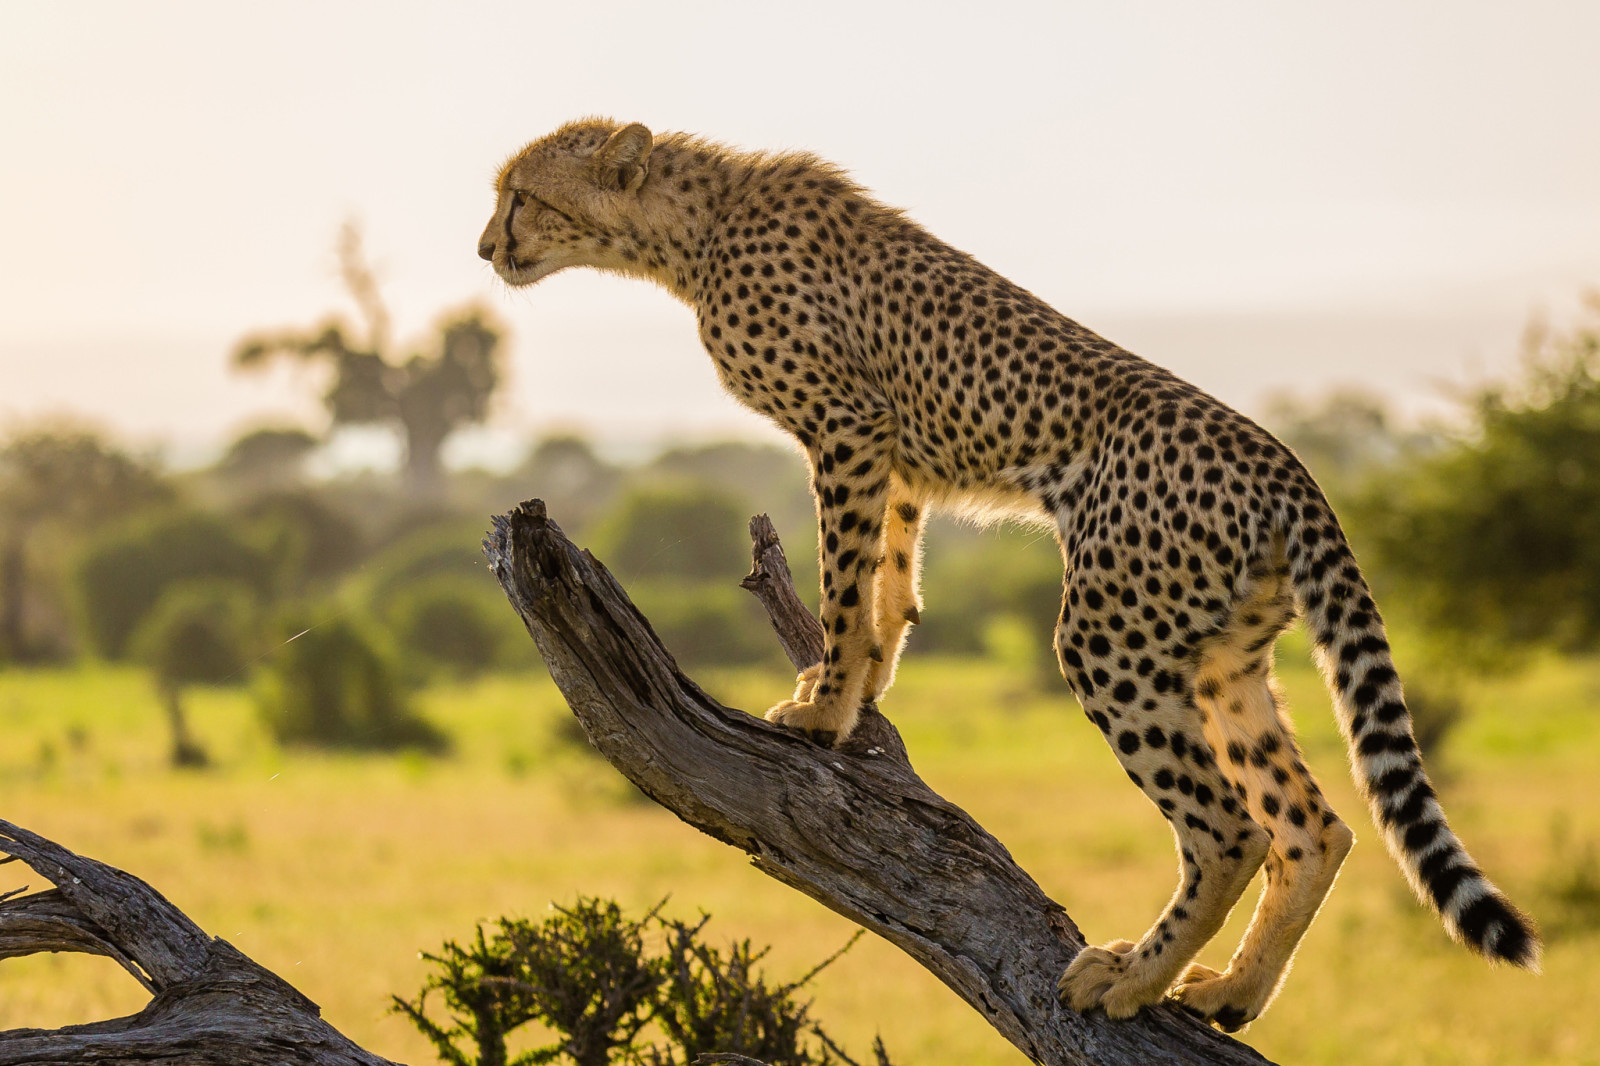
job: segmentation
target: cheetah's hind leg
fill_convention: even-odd
[[[1238,1031],[1263,1012],[1280,986],[1298,945],[1324,899],[1354,838],[1349,829],[1335,816],[1304,763],[1270,677],[1274,640],[1293,617],[1285,570],[1252,574],[1252,589],[1238,611],[1239,624],[1200,649],[1201,662],[1195,681],[1196,700],[1204,715],[1204,732],[1235,792],[1256,822],[1269,829],[1272,848],[1264,863],[1265,883],[1251,923],[1224,973],[1197,964],[1189,968],[1172,993],[1180,1004],[1226,1031]]]
[[[1128,652],[1109,638],[1122,635],[1089,619],[1072,642],[1074,619],[1064,619],[1057,635],[1063,663],[1089,718],[1104,732],[1131,780],[1156,804],[1173,828],[1181,860],[1181,882],[1162,914],[1137,943],[1124,948],[1125,940],[1083,951],[1068,966],[1057,987],[1063,1003],[1080,1012],[1099,1006],[1112,1018],[1126,1018],[1162,998],[1195,954],[1214,936],[1267,853],[1268,837],[1236,801],[1198,727],[1198,711],[1185,694],[1185,684],[1172,685],[1173,672],[1187,667],[1169,662],[1167,669],[1143,673],[1131,668]],[[1097,673],[1105,676],[1101,685],[1090,679]],[[1074,658],[1083,666],[1072,670]]]

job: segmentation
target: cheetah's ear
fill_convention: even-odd
[[[591,168],[596,181],[603,188],[614,191],[634,192],[642,185],[647,174],[648,159],[653,146],[653,139],[650,130],[642,124],[633,123],[613,133],[592,157]]]

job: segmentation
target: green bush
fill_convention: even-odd
[[[679,486],[632,489],[598,522],[590,537],[594,554],[628,583],[640,578],[676,578],[734,582],[747,571],[750,551],[747,529],[749,513],[732,495],[701,485],[688,483]]]
[[[279,588],[300,594],[315,582],[337,577],[358,565],[367,554],[363,531],[347,516],[313,492],[297,489],[272,492],[252,498],[237,509],[235,514],[274,561]]]
[[[630,596],[677,661],[687,669],[706,666],[775,665],[785,661],[768,619],[755,598],[736,585],[665,578],[629,582]]]
[[[754,949],[748,939],[731,943],[725,952],[702,942],[698,936],[710,919],[708,915],[692,926],[676,921],[661,921],[667,939],[656,1021],[668,1039],[666,1045],[653,1045],[637,1058],[650,1066],[675,1066],[697,1062],[703,1054],[736,1053],[772,1066],[811,1066],[838,1062],[855,1066],[809,1015],[810,1003],[799,1000],[798,992],[817,974],[851,947],[862,933],[797,981],[771,986],[757,967],[771,948]],[[880,1041],[875,1049],[879,1066],[889,1064]]]
[[[693,925],[659,918],[659,906],[640,920],[626,918],[615,902],[581,898],[571,909],[558,908],[542,923],[501,918],[493,935],[480,926],[466,948],[451,940],[436,954],[422,954],[435,967],[414,1003],[395,995],[392,1009],[412,1022],[450,1066],[521,1066],[564,1061],[580,1066],[680,1066],[708,1053],[740,1054],[774,1066],[856,1066],[809,1015],[809,1005],[796,995],[813,977],[842,954],[842,949],[796,982],[772,986],[756,968],[767,952],[753,949],[747,939],[724,952],[700,942],[708,917]],[[512,1057],[507,1037],[532,1021],[546,1026],[555,1041]],[[437,991],[450,1017],[441,1023],[429,1015],[427,999]],[[877,1066],[890,1066],[880,1042],[875,1049]],[[647,951],[647,941],[662,941],[660,952]]]
[[[216,579],[194,579],[175,582],[163,590],[155,604],[140,622],[129,641],[129,656],[152,670],[160,684],[175,688],[196,684],[221,684],[241,679],[254,643],[252,635],[258,608],[253,591],[241,582]]]
[[[303,611],[286,618],[279,631],[283,642],[269,655],[257,692],[259,709],[268,728],[280,742],[325,746],[388,749],[411,747],[440,752],[447,746],[445,736],[411,711],[392,662],[365,627],[329,608],[330,617]]]
[[[90,545],[76,563],[74,578],[82,613],[83,628],[96,652],[112,660],[125,658],[131,636],[168,587],[189,579],[215,579],[236,582],[264,599],[274,585],[274,563],[268,554],[252,544],[236,526],[214,515],[182,510],[116,528]]]
[[[523,666],[537,658],[525,631],[494,581],[485,574],[474,580],[448,574],[425,578],[389,597],[384,618],[395,642],[409,663],[418,664],[424,672],[444,671],[460,677],[473,677],[498,666]]]
[[[488,522],[475,519],[437,522],[409,533],[372,558],[364,568],[364,598],[380,616],[386,615],[395,600],[421,584],[436,578],[445,577],[493,590],[498,588],[488,570],[480,545]]]

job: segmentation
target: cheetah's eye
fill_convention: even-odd
[[[518,206],[525,202],[530,202],[536,205],[541,209],[549,212],[571,225],[577,226],[577,222],[571,216],[543,200],[525,191],[519,190],[513,190],[513,194],[517,199]]]

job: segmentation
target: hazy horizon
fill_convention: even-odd
[[[1567,321],[1582,289],[1600,283],[1600,70],[1586,52],[1600,35],[1600,9],[1572,1],[1505,9],[1493,4],[1343,5],[1336,14],[1251,5],[1022,5],[971,16],[970,6],[923,4],[914,23],[882,9],[822,4],[803,12],[725,3],[545,11],[507,4],[288,4],[253,10],[193,3],[5,5],[9,33],[0,43],[0,129],[9,163],[0,172],[0,429],[55,413],[87,417],[135,439],[198,455],[252,424],[322,425],[313,386],[284,369],[253,377],[229,372],[227,351],[244,332],[352,314],[337,282],[332,246],[342,221],[360,219],[401,339],[419,335],[439,314],[476,300],[510,327],[509,382],[484,440],[519,438],[559,424],[618,439],[779,435],[720,393],[687,311],[650,286],[596,275],[561,275],[527,292],[507,293],[473,253],[496,165],[517,146],[577,114],[608,113],[752,147],[812,149],[846,166],[878,195],[1090,327],[1250,412],[1272,393],[1363,385],[1412,415],[1446,409],[1450,390],[1515,371],[1518,338],[1531,314]]]

